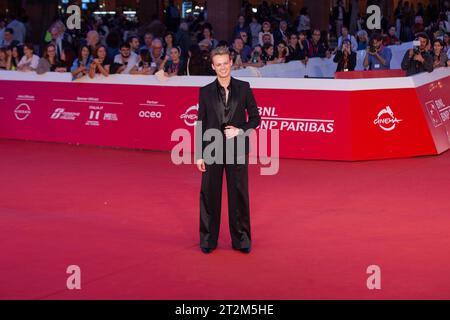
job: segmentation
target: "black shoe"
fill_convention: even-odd
[[[203,248],[202,246],[201,251],[206,254],[209,254],[215,249],[211,248]]]
[[[231,247],[235,250],[241,251],[242,253],[249,254],[251,251],[251,247],[245,248],[237,248],[233,246]]]

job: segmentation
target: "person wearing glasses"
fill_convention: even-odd
[[[158,38],[154,38],[152,42],[150,53],[151,61],[151,67],[154,68],[159,69],[160,66],[164,59],[163,45],[162,41]]]
[[[55,44],[51,43],[46,46],[43,57],[39,61],[36,71],[37,74],[43,74],[47,72],[67,72],[67,68],[64,66],[64,62],[58,59],[57,54],[57,49]]]
[[[318,29],[314,29],[312,35],[312,37],[308,44],[308,57],[310,58],[315,57],[326,58],[330,58],[331,54],[327,45],[322,37],[321,31]]]

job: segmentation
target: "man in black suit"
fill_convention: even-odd
[[[252,130],[257,128],[260,122],[260,118],[256,102],[248,82],[241,81],[231,77],[232,60],[227,47],[218,47],[211,52],[212,67],[217,75],[217,80],[200,89],[198,120],[196,128],[197,139],[196,156],[198,169],[202,172],[202,178],[200,198],[200,247],[204,253],[210,253],[217,247],[220,225],[223,171],[225,170],[227,183],[229,223],[233,249],[248,253],[251,249],[250,219],[248,187],[248,170],[249,134]],[[217,134],[211,141],[205,141],[205,133]],[[200,134],[202,142],[197,142]]]

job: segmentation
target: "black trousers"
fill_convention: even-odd
[[[205,248],[217,248],[220,226],[222,191],[223,174],[225,170],[226,175],[228,199],[228,205],[229,225],[232,242],[232,246],[238,249],[251,247],[250,219],[249,206],[248,181],[248,155],[245,155],[245,164],[206,164],[206,172],[202,173],[202,178],[200,198],[200,247]]]

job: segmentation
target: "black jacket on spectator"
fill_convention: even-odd
[[[177,74],[178,76],[182,76],[187,74],[187,69],[186,71],[187,66],[184,60],[180,60],[178,70],[177,69]],[[172,61],[168,61],[165,66],[164,69],[165,72],[170,72],[172,67],[173,63]]]
[[[418,61],[414,60],[414,56],[410,58],[409,55],[409,51],[408,49],[405,53],[404,57],[401,64],[401,68],[406,71],[407,76],[410,76],[418,73],[425,72],[432,72],[433,70],[433,59],[430,53],[426,51],[422,51],[422,55],[425,61],[422,63]]]
[[[193,75],[201,76],[208,75],[214,75],[215,73],[211,66],[210,54],[206,51],[202,51],[187,59],[186,74]]]
[[[274,41],[274,45],[276,46],[284,40],[283,37],[283,35],[280,29],[278,27],[273,33]],[[288,37],[288,33],[287,31],[283,34],[287,37]]]
[[[348,56],[347,66],[345,67],[345,58],[343,53],[342,50],[338,50],[336,54],[333,61],[338,64],[337,67],[336,72],[346,71],[345,68],[348,71],[354,71],[357,61],[357,57],[356,52],[351,52],[350,56]]]
[[[299,46],[296,48],[295,48],[289,45],[288,47],[289,53],[287,57],[286,58],[286,62],[294,61],[303,60],[307,57],[308,53],[307,47],[305,45],[302,50]]]
[[[327,53],[328,49],[327,45],[322,41],[320,40],[315,46],[313,41],[308,42],[308,56],[309,58],[316,57],[325,58]]]

